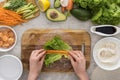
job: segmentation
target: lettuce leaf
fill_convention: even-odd
[[[71,46],[70,46],[65,42],[58,36],[54,36],[53,38],[45,43],[44,48],[46,50],[71,50],[72,49]],[[45,58],[45,65],[48,66],[52,63],[53,63],[58,60],[62,58],[63,55],[66,59],[67,57],[62,54],[47,54]]]
[[[116,25],[120,23],[120,7],[114,3],[112,4],[107,6],[107,9],[106,7],[100,8],[101,9],[97,12],[99,13],[97,13],[93,16],[92,21],[98,24],[109,24]]]
[[[120,24],[120,0],[75,0],[76,5],[79,7],[80,7],[90,10],[93,15],[92,20],[92,22],[102,25],[103,24],[107,24],[116,25]]]
[[[62,55],[60,54],[47,54],[45,58],[45,65],[48,66],[52,63],[53,63],[58,60],[62,58]]]
[[[4,4],[4,6],[3,7],[10,10],[15,10],[22,6],[27,4],[26,0],[8,0],[8,2]]]

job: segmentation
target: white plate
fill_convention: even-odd
[[[97,65],[101,68],[105,70],[114,70],[119,68],[120,66],[120,57],[117,63],[112,65],[106,65],[100,62],[97,55],[99,52],[101,48],[99,47],[101,46],[105,43],[111,41],[109,42],[114,42],[117,46],[117,47],[119,50],[120,53],[120,40],[117,39],[112,37],[106,37],[108,38],[104,38],[98,41],[95,46],[93,50],[93,57]]]
[[[1,56],[0,59],[0,80],[18,80],[22,74],[23,70],[22,64],[20,60],[15,56],[11,55],[3,55],[5,56]]]

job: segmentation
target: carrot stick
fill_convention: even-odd
[[[13,11],[8,10],[1,8],[0,9],[0,17],[3,17],[1,18],[0,19],[0,25],[3,25],[14,26],[22,23],[26,21],[25,20],[24,21],[20,15]]]
[[[68,51],[62,50],[47,50],[46,53],[49,54],[57,53],[58,54],[68,54]]]

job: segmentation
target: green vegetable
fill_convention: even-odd
[[[71,14],[78,19],[81,20],[85,21],[91,18],[91,12],[88,10],[81,8],[77,9],[73,9],[71,10]]]
[[[68,50],[72,49],[69,45],[62,40],[59,36],[55,36],[54,38],[47,42],[45,44],[44,48],[47,50],[51,49],[54,50]]]
[[[75,2],[77,5],[82,7],[83,8],[87,8],[85,9],[90,8],[92,9],[94,7],[98,6],[101,2],[103,0],[75,0]]]
[[[35,17],[35,15],[34,15],[38,10],[38,8],[34,5],[32,3],[28,3],[28,4],[21,7],[16,10],[17,13],[23,16],[24,19],[29,19]]]
[[[95,13],[97,14],[92,18],[92,21],[96,21],[97,20],[102,16],[103,9],[102,8],[97,12],[99,13]]]
[[[54,8],[59,8],[61,6],[60,1],[61,0],[55,0],[54,3]]]
[[[26,0],[8,0],[8,2],[4,4],[4,6],[3,7],[10,10],[15,10],[20,7],[26,4],[27,4]]]
[[[45,65],[48,66],[52,63],[53,63],[58,60],[62,58],[63,55],[59,54],[47,54],[45,58]]]
[[[31,15],[35,14],[38,11],[38,9],[36,9],[30,12],[27,12],[28,14],[22,16],[26,19],[26,17],[32,16]],[[33,17],[35,17],[34,15]],[[28,18],[27,19],[28,19]]]
[[[120,7],[117,5],[113,3],[114,4],[109,5],[108,8],[100,8],[99,12],[95,14],[95,15],[92,19],[93,22],[100,24],[109,24],[116,25],[120,23]]]
[[[72,48],[66,43],[58,36],[56,36],[50,40],[49,41],[45,43],[44,48],[44,49],[49,50],[71,50]],[[58,60],[62,58],[63,55],[61,54],[47,54],[45,58],[45,65],[47,66],[52,63],[53,63]],[[66,59],[66,56],[65,57]]]
[[[67,17],[62,13],[57,10],[58,9],[51,8],[46,11],[46,16],[48,20],[55,22],[65,21]]]
[[[118,25],[120,22],[120,0],[75,0],[76,5],[79,7],[86,8],[84,9],[89,9],[93,15],[92,20],[94,23],[101,24],[107,24]]]

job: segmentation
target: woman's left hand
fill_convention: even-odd
[[[34,50],[31,54],[30,59],[29,63],[30,61],[30,70],[28,80],[36,80],[36,79],[41,71],[43,64],[45,56],[46,51],[43,49],[39,49],[41,50]],[[32,78],[31,79],[31,77],[32,77]]]

